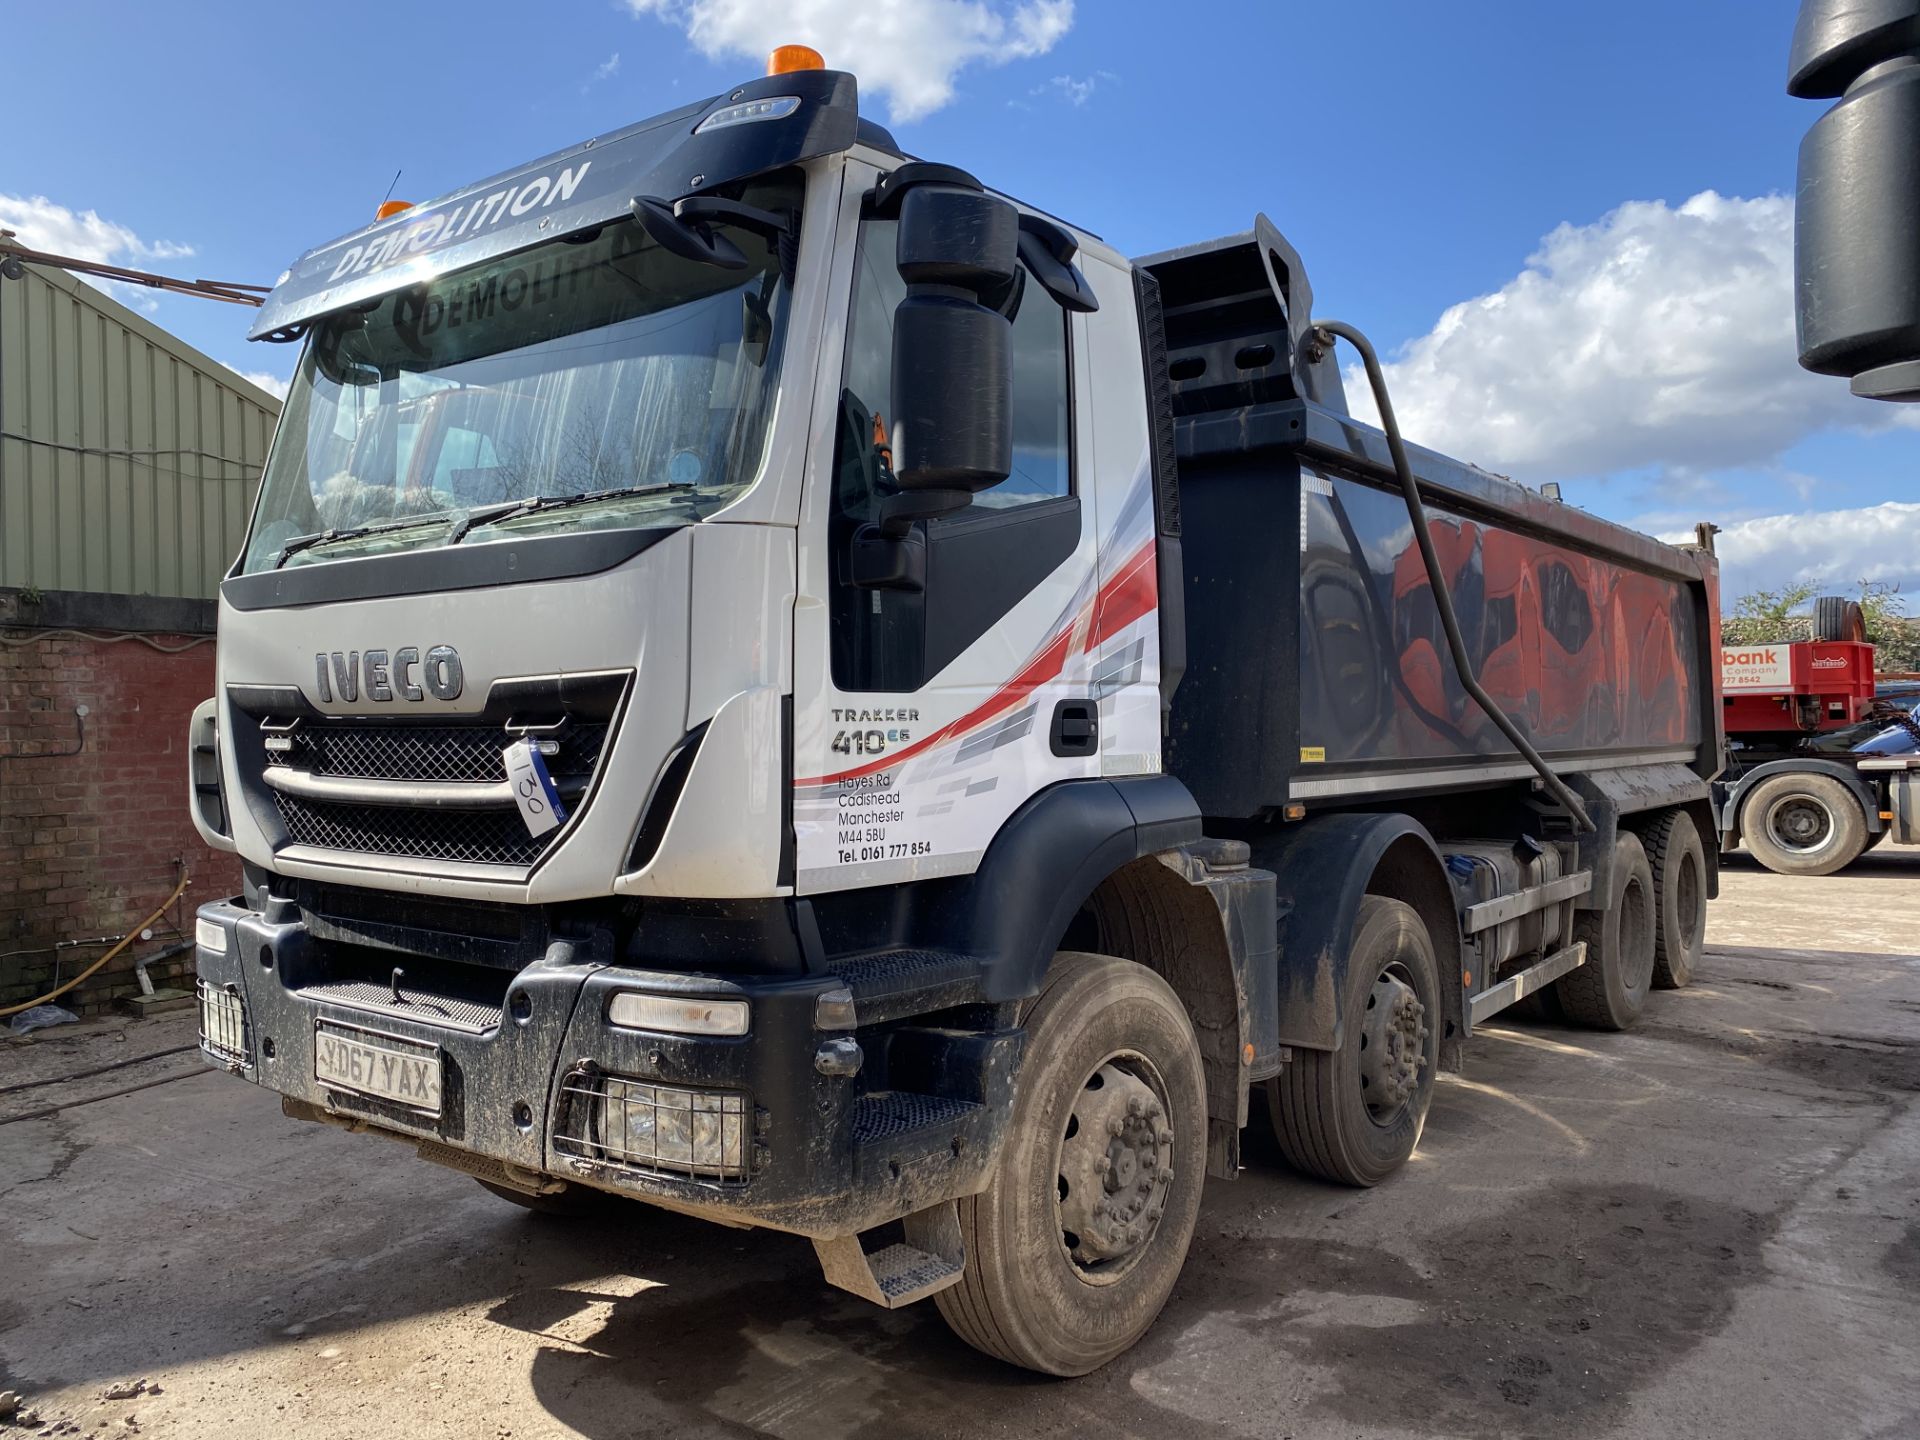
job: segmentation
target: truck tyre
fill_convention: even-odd
[[[1384,896],[1363,896],[1351,935],[1342,1013],[1345,1021],[1341,1047],[1334,1051],[1300,1050],[1268,1085],[1269,1108],[1280,1147],[1293,1167],[1330,1182],[1363,1187],[1376,1185],[1407,1161],[1418,1143],[1431,1100],[1438,1060],[1439,982],[1433,943],[1425,924],[1411,906]]]
[[[966,1257],[962,1280],[934,1298],[954,1333],[978,1350],[1027,1369],[1063,1376],[1085,1375],[1130,1348],[1153,1323],[1179,1276],[1195,1226],[1205,1172],[1207,1113],[1200,1050],[1186,1009],[1162,977],[1133,962],[1097,954],[1057,953],[1038,994],[1022,1008],[1027,1037],[1009,1128],[991,1181],[983,1193],[957,1201]]]
[[[1627,1030],[1640,1016],[1652,981],[1655,955],[1656,907],[1653,877],[1643,846],[1635,835],[1623,831],[1616,840],[1612,893],[1605,909],[1578,912],[1573,938],[1587,943],[1586,963],[1555,983],[1559,999],[1569,1021],[1592,1029]]]
[[[1840,641],[1863,642],[1865,638],[1864,614],[1859,604],[1842,596],[1825,596],[1815,599],[1812,638],[1820,642],[1836,642]]]
[[[1829,775],[1786,773],[1767,778],[1756,785],[1741,807],[1741,832],[1748,849],[1757,861],[1776,873],[1822,877],[1844,868],[1862,853],[1868,844],[1865,818],[1857,799],[1843,783]]]
[[[1679,989],[1689,984],[1704,950],[1706,879],[1704,852],[1695,822],[1684,810],[1667,810],[1639,832],[1651,872],[1656,909],[1655,955],[1651,985],[1658,989]]]

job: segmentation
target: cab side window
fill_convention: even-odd
[[[1021,268],[1016,286],[1012,319],[1013,397],[1013,468],[1008,480],[973,497],[975,506],[1004,509],[1072,494],[1067,312]],[[889,433],[893,313],[906,291],[895,265],[897,221],[869,220],[861,225],[844,382],[847,393],[880,422],[874,433]],[[856,505],[859,497],[847,495],[844,500]]]
[[[960,613],[952,597],[934,611],[930,640],[928,597],[918,592],[859,588],[850,583],[847,561],[859,526],[875,521],[889,482],[891,458],[891,384],[894,312],[907,290],[895,266],[897,221],[869,218],[860,225],[839,411],[829,535],[834,581],[830,605],[834,684],[844,690],[909,691],[921,687],[969,637],[955,633],[954,617]],[[1073,495],[1068,317],[1065,310],[1021,267],[1008,305],[1012,327],[1013,465],[1008,480],[975,495],[967,510],[919,526],[929,546],[950,557],[943,574],[956,575],[971,566],[958,549],[962,532],[999,517],[1014,525],[1021,516],[1047,517],[1044,554],[1078,534],[1078,518],[1032,508],[1048,501],[1063,502]],[[979,604],[979,594],[961,608],[985,624],[1018,598],[1021,568],[983,578],[989,589],[1010,588],[1004,604]]]

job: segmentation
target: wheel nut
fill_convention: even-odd
[[[1130,1117],[1138,1118],[1145,1113],[1145,1102],[1142,1097],[1136,1095],[1129,1098],[1127,1104],[1127,1112]]]
[[[1110,1172],[1113,1166],[1113,1162],[1109,1156],[1103,1154],[1096,1158],[1095,1165],[1097,1173],[1104,1175]]]
[[[1119,1116],[1113,1116],[1108,1119],[1107,1126],[1107,1131],[1110,1137],[1118,1138],[1121,1134],[1123,1129],[1123,1122]]]

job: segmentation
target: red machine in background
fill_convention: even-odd
[[[1898,702],[1876,697],[1875,648],[1866,641],[1860,607],[1841,597],[1822,597],[1816,604],[1813,641],[1723,646],[1721,670],[1724,728],[1729,744],[1728,768],[1713,789],[1723,851],[1743,844],[1763,866],[1780,873],[1822,875],[1837,872],[1890,834],[1896,843],[1920,843],[1916,790],[1920,790],[1920,714],[1911,695]]]
[[[1723,647],[1721,668],[1724,722],[1729,738],[1755,739],[1776,735],[1804,736],[1842,728],[1870,719],[1875,697],[1875,650],[1864,641],[1842,640]]]

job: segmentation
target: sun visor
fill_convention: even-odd
[[[637,194],[673,199],[851,147],[858,132],[857,89],[853,75],[827,70],[767,76],[723,95],[576,146],[414,207],[304,255],[268,295],[248,338],[272,338],[321,316],[459,269],[627,215]],[[757,107],[753,102],[789,99],[797,103]]]

